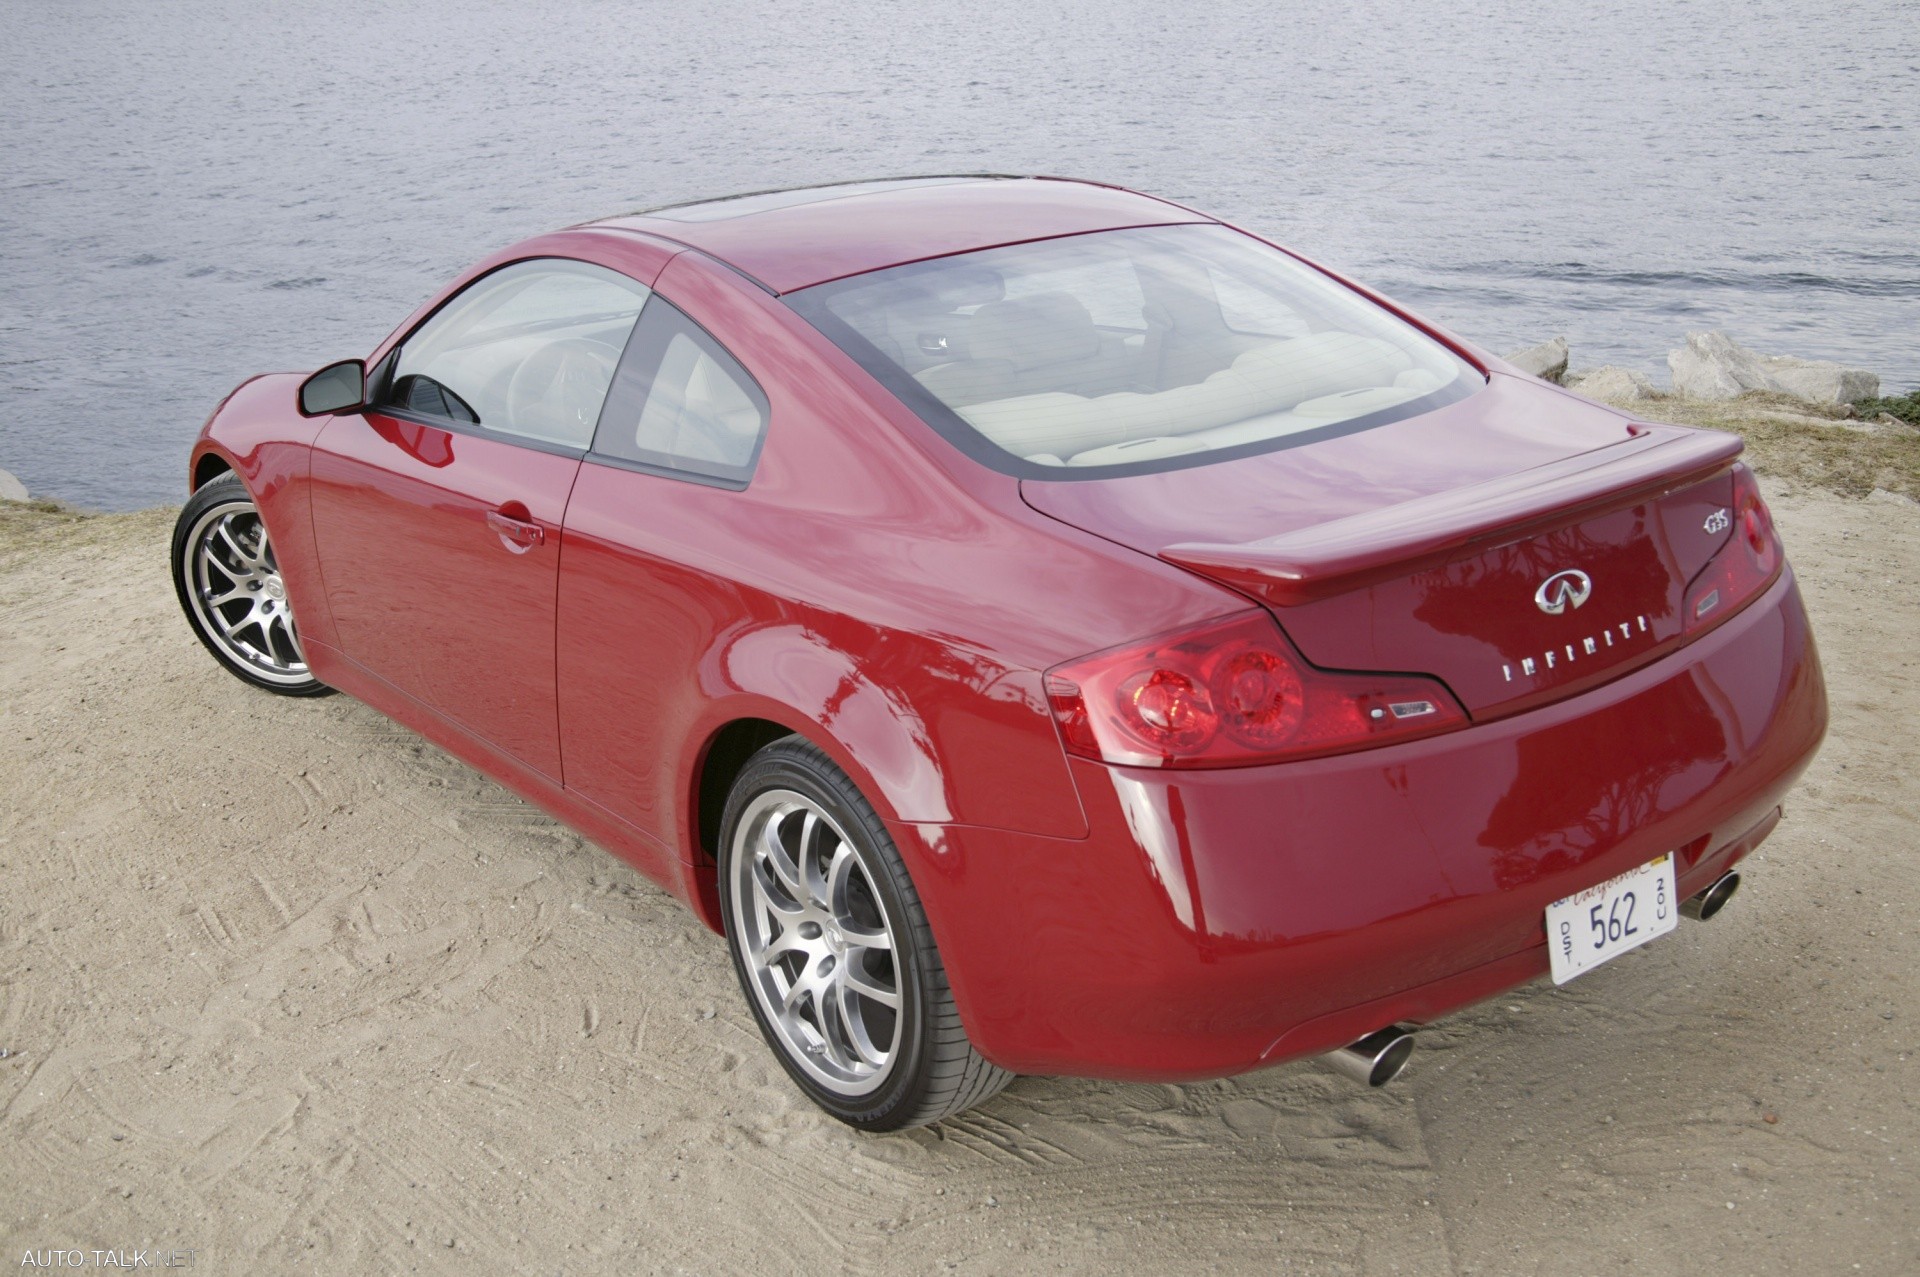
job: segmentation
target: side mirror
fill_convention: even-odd
[[[359,359],[349,359],[324,367],[309,377],[299,388],[299,410],[303,416],[316,416],[355,410],[365,406],[365,363]]]

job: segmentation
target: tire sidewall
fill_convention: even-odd
[[[837,789],[852,784],[809,743],[790,737],[765,748],[741,771],[725,806],[718,849],[719,895],[729,954],[744,997],[762,1035],[786,1072],[812,1101],[843,1122],[866,1130],[888,1130],[904,1124],[926,1087],[930,1058],[926,1013],[932,996],[926,962],[914,923],[919,911],[910,881],[883,825],[864,802],[850,804]],[[794,790],[819,805],[846,834],[892,924],[896,978],[903,995],[899,1058],[886,1082],[870,1094],[848,1098],[825,1088],[795,1063],[757,996],[742,948],[742,931],[735,913],[732,882],[735,835],[743,812],[757,796],[775,788]]]

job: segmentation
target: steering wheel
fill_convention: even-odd
[[[513,374],[506,391],[507,429],[513,432],[581,447],[588,445],[616,366],[616,358],[605,346],[582,337],[548,342],[523,361]]]

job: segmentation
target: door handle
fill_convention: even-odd
[[[544,527],[530,520],[517,518],[498,510],[487,512],[486,519],[487,526],[499,536],[507,549],[516,554],[525,552],[545,542]]]

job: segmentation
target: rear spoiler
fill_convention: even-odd
[[[1178,543],[1160,550],[1160,559],[1222,581],[1280,606],[1297,605],[1441,563],[1469,545],[1496,539],[1500,544],[1575,519],[1630,505],[1704,479],[1728,467],[1745,447],[1736,435],[1696,430],[1656,430],[1640,427],[1641,433],[1621,443],[1511,475],[1245,544]]]

